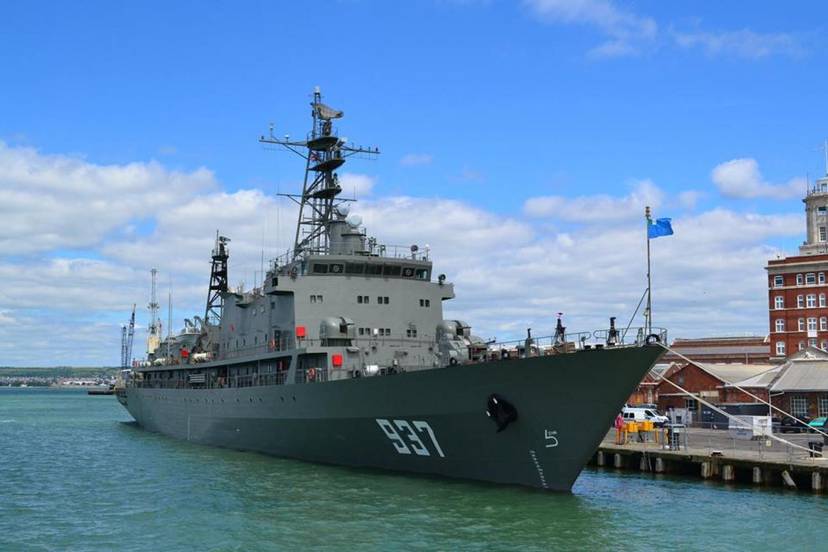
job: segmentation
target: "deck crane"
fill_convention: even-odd
[[[132,310],[130,321],[128,326],[122,326],[121,360],[121,369],[129,369],[131,365],[135,320],[135,312],[136,306],[134,303]]]

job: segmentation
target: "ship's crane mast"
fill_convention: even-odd
[[[131,363],[133,343],[135,322],[135,315],[136,305],[133,304],[129,325],[122,326],[121,359],[121,369],[130,369],[132,362]]]
[[[281,139],[274,136],[272,124],[269,137],[261,136],[258,142],[281,146],[297,154],[306,161],[306,167],[302,195],[284,194],[299,205],[299,215],[291,261],[308,254],[325,254],[329,252],[329,226],[334,217],[334,208],[346,199],[336,199],[341,190],[335,170],[344,164],[347,157],[357,154],[362,154],[369,157],[379,154],[378,148],[368,148],[347,144],[347,139],[337,137],[332,121],[340,118],[345,114],[322,103],[320,88],[316,87],[311,104],[312,110],[313,126],[307,140],[293,141],[287,136]]]

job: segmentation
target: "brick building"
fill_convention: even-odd
[[[699,398],[715,404],[723,402],[726,386],[731,383],[744,381],[764,373],[774,367],[766,364],[723,364],[689,363],[675,363],[665,372],[664,377],[684,388],[694,396],[688,396],[666,381],[662,381],[656,386],[657,406],[659,411],[665,412],[670,409],[681,409],[685,408],[695,413],[699,412],[700,407]]]
[[[685,362],[682,358],[672,352],[679,353],[693,361],[707,363],[768,364],[771,354],[769,341],[766,336],[736,336],[732,337],[710,337],[689,339],[683,338],[676,338],[671,344],[671,349],[661,357],[660,363]]]
[[[828,351],[828,245],[828,176],[818,180],[804,199],[806,215],[806,240],[799,248],[799,255],[770,260],[766,268],[768,272],[768,300],[771,349],[770,354],[773,359],[781,362],[788,356],[809,346]]]

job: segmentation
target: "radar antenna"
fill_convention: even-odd
[[[287,135],[282,139],[275,136],[272,124],[269,136],[259,138],[260,143],[277,145],[285,148],[305,159],[306,165],[302,196],[291,194],[279,194],[288,197],[299,205],[299,214],[291,261],[301,256],[312,254],[327,254],[329,250],[329,226],[335,215],[335,207],[343,202],[352,200],[337,198],[341,191],[338,176],[334,171],[343,165],[348,157],[359,153],[370,158],[379,154],[378,148],[363,147],[348,144],[346,139],[338,137],[333,125],[333,120],[342,118],[344,113],[322,103],[322,97],[319,87],[315,87],[313,97],[311,115],[313,119],[313,126],[307,140],[293,141]]]
[[[212,252],[212,263],[210,281],[204,319],[204,326],[212,325],[217,327],[221,321],[223,309],[223,293],[228,292],[228,269],[229,249],[226,244],[230,242],[230,239],[219,235],[217,230],[216,235],[215,247]]]

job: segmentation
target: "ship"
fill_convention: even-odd
[[[351,202],[343,197],[337,170],[351,157],[374,157],[380,150],[356,145],[340,137],[334,125],[344,114],[324,103],[317,87],[311,101],[312,128],[302,141],[263,134],[258,140],[269,147],[284,148],[304,159],[305,175],[301,194],[288,195],[300,207],[291,251],[270,262],[260,285],[248,290],[228,285],[230,239],[216,233],[205,314],[188,321],[183,332],[160,339],[160,327],[153,314],[147,359],[124,372],[116,388],[117,399],[143,429],[191,442],[317,463],[518,485],[552,491],[569,491],[630,394],[663,352],[666,330],[609,328],[590,332],[568,333],[559,315],[554,336],[524,338],[504,344],[478,338],[463,320],[443,319],[443,304],[455,297],[454,285],[442,274],[434,275],[430,247],[390,247],[369,236],[359,216],[350,212]],[[156,308],[154,270],[152,307]]]

